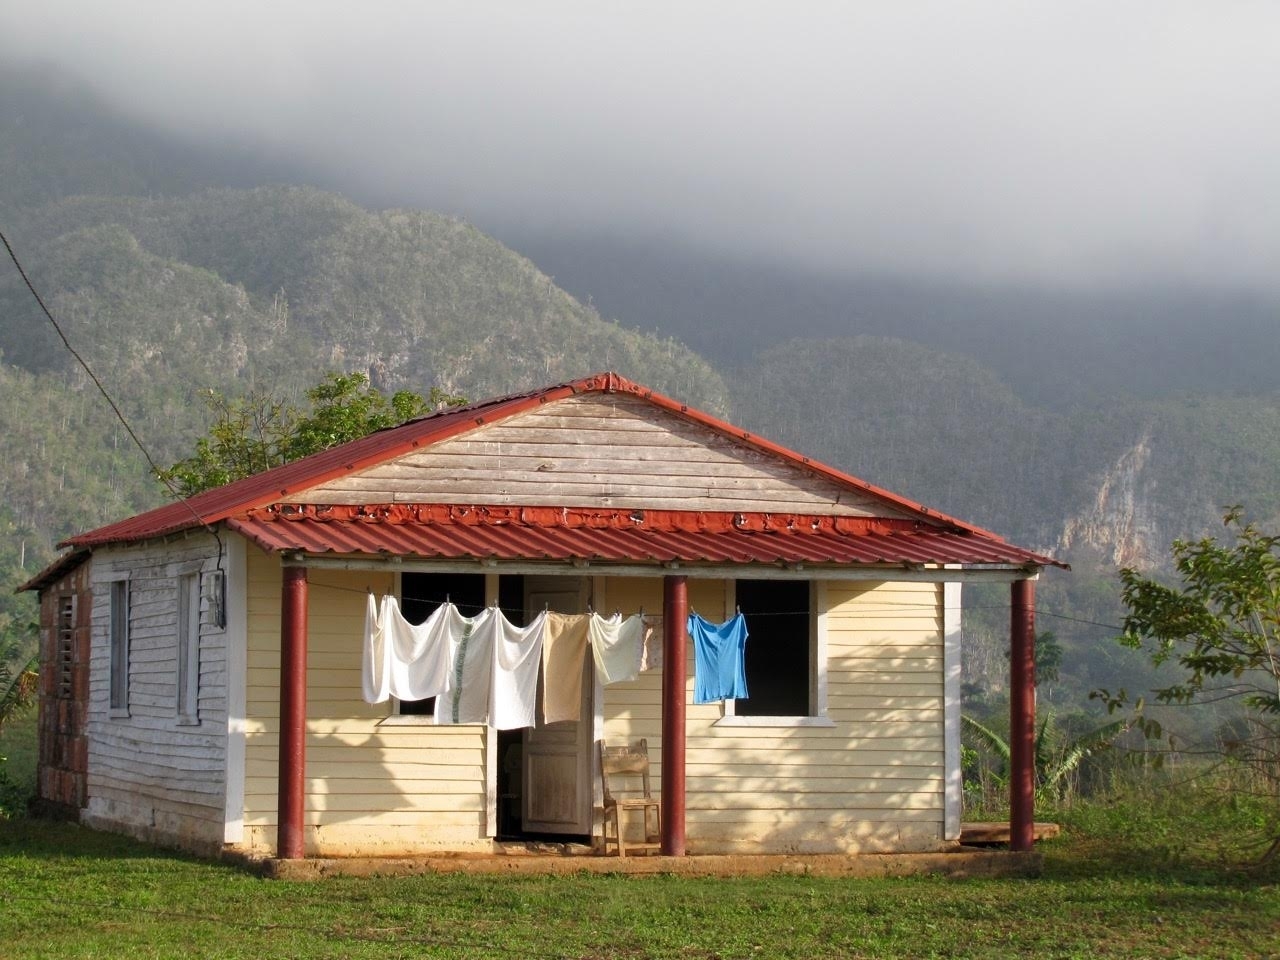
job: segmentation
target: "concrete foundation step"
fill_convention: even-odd
[[[964,822],[961,826],[961,845],[976,846],[1006,844],[1010,841],[1010,826],[1008,822],[989,821],[985,822]],[[1037,841],[1054,838],[1060,835],[1060,824],[1045,822],[1036,822],[1033,826],[1033,839]]]

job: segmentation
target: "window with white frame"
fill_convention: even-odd
[[[124,579],[110,581],[109,594],[109,620],[108,624],[110,668],[109,675],[109,707],[112,716],[128,716],[129,704],[129,664],[130,644],[129,637],[130,615],[129,605],[130,601],[129,581]]]
[[[178,576],[177,605],[177,685],[176,712],[179,724],[199,724],[199,708],[200,580],[198,572]]]
[[[745,648],[745,672],[749,697],[726,701],[721,723],[749,725],[831,725],[826,718],[826,659],[825,626],[821,612],[825,590],[822,583],[803,580],[743,580],[733,583],[733,601],[744,616],[749,636]]]

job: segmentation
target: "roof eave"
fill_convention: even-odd
[[[1003,583],[1037,578],[1045,566],[1040,564],[822,564],[758,562],[754,563],[603,561],[581,558],[502,560],[490,557],[460,558],[417,558],[392,555],[317,553],[292,550],[277,551],[291,563],[319,569],[411,572],[529,574],[571,571],[579,575],[623,576],[653,576],[682,575],[697,579],[790,579],[830,581],[951,582],[980,582]]]
[[[34,576],[14,589],[14,593],[43,590],[45,587],[75,570],[91,556],[91,551],[87,549],[77,549],[60,556],[47,565]]]

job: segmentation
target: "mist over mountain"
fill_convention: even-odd
[[[793,337],[892,336],[977,359],[1001,377],[1026,401],[1061,410],[1127,397],[1151,399],[1205,393],[1239,396],[1263,395],[1280,388],[1280,297],[1239,287],[1153,280],[1095,287],[968,282],[899,274],[839,273],[815,265],[801,266],[781,248],[776,257],[729,255],[673,234],[575,229],[560,220],[540,221],[498,211],[474,221],[484,230],[528,257],[577,300],[633,328],[676,338],[724,369],[747,369],[760,351]],[[171,197],[207,187],[302,183],[342,192],[361,204],[397,207],[407,202],[391,188],[350,170],[345,177],[317,161],[230,140],[200,141],[123,114],[62,73],[0,65],[0,210],[12,222],[18,210],[73,194]]]
[[[873,482],[1073,562],[1071,577],[1050,575],[1042,590],[1046,613],[1076,618],[1052,625],[1078,650],[1099,639],[1077,621],[1115,622],[1117,565],[1160,568],[1173,539],[1215,533],[1223,505],[1243,502],[1261,520],[1280,521],[1280,348],[1276,304],[1261,293],[1171,286],[1098,291],[1003,286],[894,276],[841,276],[788,259],[735,259],[652,234],[585,233],[513,217],[486,225],[381,199],[387,209],[369,209],[370,186],[341,195],[309,167],[245,148],[182,138],[106,107],[81,88],[7,69],[0,87],[0,221],[45,297],[162,463],[183,456],[206,425],[201,390],[238,391],[267,384],[295,396],[327,370],[369,371],[383,388],[440,386],[478,398],[612,368]],[[156,504],[162,495],[11,269],[0,269],[0,571],[11,581],[29,574],[58,537]],[[1087,656],[1076,682],[1102,668]]]
[[[754,366],[758,352],[797,336],[822,338],[866,335],[896,337],[976,359],[996,373],[1026,402],[1066,410],[1126,396],[1149,399],[1203,393],[1243,396],[1266,394],[1280,388],[1280,300],[1238,290],[1170,285],[1101,290],[960,283],[901,276],[840,275],[761,260],[732,259],[673,240],[605,234],[565,235],[527,225],[496,234],[531,257],[565,289],[625,322],[675,336],[718,365],[733,369]]]
[[[23,67],[0,60],[0,215],[8,222],[22,210],[71,195],[144,196],[178,195],[209,186],[245,187],[292,180],[298,172],[298,164],[270,158],[262,147],[238,146],[234,140],[202,144],[135,118],[104,102],[89,86],[64,71],[47,65]]]

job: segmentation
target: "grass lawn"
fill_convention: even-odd
[[[1280,894],[1275,879],[1201,865],[1171,871],[1157,859],[1127,856],[1102,838],[1077,834],[1045,846],[1046,874],[1038,880],[839,880],[789,876],[724,880],[593,876],[535,877],[450,875],[394,879],[331,879],[307,884],[260,880],[229,866],[207,863],[69,825],[23,820],[0,824],[0,957],[148,957],[611,957],[1259,957],[1280,955]]]
[[[38,756],[37,741],[37,713],[35,709],[31,709],[11,721],[0,734],[0,757],[8,758],[0,767],[0,811],[10,806],[20,813],[25,808],[26,798],[34,794]]]

